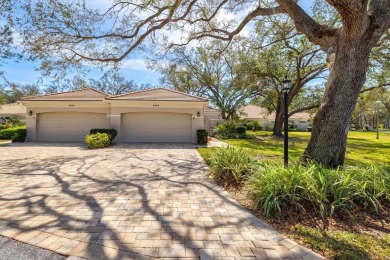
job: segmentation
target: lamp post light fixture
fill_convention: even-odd
[[[376,139],[379,139],[379,110],[381,102],[382,101],[377,100],[379,101],[376,101],[376,130],[377,134]]]
[[[284,99],[284,165],[287,166],[288,166],[288,94],[291,88],[291,82],[286,76],[284,80],[282,81],[281,92],[283,93]]]

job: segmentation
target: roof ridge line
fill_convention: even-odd
[[[157,87],[155,88],[151,88],[138,91],[135,91],[123,94],[111,96],[106,97],[106,99],[112,99],[118,97],[134,94],[146,92],[160,89],[163,90],[164,90],[179,94],[184,95],[195,98],[200,100],[207,101],[208,101],[207,99],[199,97],[194,95],[190,95],[190,94],[174,90],[167,88],[161,87]]]
[[[31,96],[21,97],[20,101],[21,100],[27,100],[33,98],[42,97],[53,96],[61,94],[76,92],[85,90],[87,89],[92,90],[98,93],[102,94],[106,96],[110,96],[109,94],[102,91],[100,91],[91,87],[86,87],[88,88],[82,88],[68,91],[64,91],[56,93],[42,94],[44,95]]]

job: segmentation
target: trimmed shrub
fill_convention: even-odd
[[[8,128],[1,130],[0,131],[0,140],[11,140],[14,135],[18,129],[26,129],[24,128],[18,127],[20,128]]]
[[[208,134],[207,130],[203,129],[199,129],[201,130],[197,130],[197,141],[198,145],[206,145],[208,141]]]
[[[86,140],[87,148],[90,149],[97,149],[102,148],[109,147],[111,143],[110,139],[110,135],[106,133],[97,133],[95,134],[91,134],[86,136]]]
[[[312,127],[307,127],[307,131],[310,132],[312,132]]]
[[[210,169],[208,173],[212,178],[226,186],[242,184],[256,169],[258,164],[256,160],[242,151],[242,149],[239,149],[232,146],[227,146],[216,149],[215,153],[211,155],[210,159],[208,161]]]
[[[110,137],[110,143],[112,143],[115,138],[116,137],[118,132],[117,131],[116,129],[91,129],[90,132],[90,134],[103,133],[105,133],[109,135]]]
[[[14,127],[26,126],[26,121],[21,119],[15,118],[9,118],[8,120],[11,126]]]
[[[226,120],[225,123],[217,125],[217,126],[214,130],[215,133],[217,138],[224,139],[251,139],[257,137],[254,135],[250,135],[246,134],[246,127],[244,126],[238,125],[238,121],[234,120]]]
[[[356,166],[347,168],[343,170],[333,170],[324,168],[321,165],[313,164],[305,166],[297,164],[286,167],[282,165],[266,164],[261,164],[257,172],[250,177],[247,183],[248,193],[253,197],[255,205],[262,208],[265,215],[270,216],[278,215],[291,210],[312,210],[319,213],[322,218],[325,219],[331,216],[336,212],[342,212],[347,213],[350,217],[355,212],[363,209],[376,212],[382,210],[382,203],[390,203],[390,169],[383,166],[360,167]]]
[[[252,121],[251,121],[247,123],[248,130],[249,129],[254,131],[262,129],[261,128],[260,122],[256,120]]]
[[[238,126],[236,129],[237,134],[242,135],[244,135],[246,132],[247,128],[244,126]]]
[[[4,124],[0,124],[0,130],[6,129],[6,126]]]
[[[16,130],[15,134],[11,137],[12,142],[25,142],[27,135],[27,129],[16,129]]]

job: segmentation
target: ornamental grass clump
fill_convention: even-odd
[[[383,210],[383,203],[390,203],[390,172],[388,167],[380,166],[359,167],[357,166],[334,170],[325,168],[317,164],[311,164],[307,165],[295,164],[288,167],[267,163],[262,163],[254,174],[249,177],[247,184],[248,193],[254,200],[255,207],[261,207],[266,216],[277,216],[291,211],[308,210],[317,212],[324,220],[336,213],[345,213],[351,217],[357,212],[362,210],[377,212]]]
[[[208,175],[218,182],[225,186],[234,186],[242,184],[252,173],[256,171],[258,163],[254,158],[243,152],[243,150],[236,148],[232,146],[217,148],[215,152],[210,158],[209,161],[209,165],[210,169]]]

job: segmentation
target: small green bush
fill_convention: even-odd
[[[0,130],[0,140],[11,140],[12,138],[16,133],[18,129],[25,129],[25,127],[18,127],[14,128],[8,128]]]
[[[0,130],[6,129],[6,126],[4,124],[0,124]]]
[[[111,139],[109,134],[105,133],[97,133],[95,134],[91,134],[86,136],[86,140],[87,148],[90,149],[97,149],[102,148],[109,147],[111,143]]]
[[[26,121],[21,119],[15,118],[9,118],[8,120],[10,125],[13,127],[17,127],[26,126]]]
[[[198,145],[206,145],[208,141],[208,134],[207,130],[203,129],[199,129],[201,130],[197,130],[197,141]]]
[[[257,136],[253,135],[246,134],[246,127],[244,126],[239,125],[238,126],[239,122],[235,120],[226,120],[225,123],[217,125],[218,126],[214,129],[215,135],[216,133],[216,138],[225,139],[251,139],[256,137]]]
[[[25,129],[16,129],[16,131],[12,137],[12,139],[11,137],[12,142],[25,142],[27,135],[27,130]]]
[[[244,135],[245,134],[247,129],[246,128],[245,126],[238,126],[236,130],[237,134],[240,135]]]
[[[307,127],[307,131],[310,132],[312,132],[312,127]]]
[[[261,128],[260,122],[256,120],[252,121],[251,121],[247,123],[248,129],[255,131],[260,130]]]
[[[90,134],[103,133],[105,133],[109,135],[110,137],[110,142],[112,143],[115,138],[116,137],[118,133],[116,129],[91,129],[90,132]]]
[[[210,156],[209,162],[208,160],[210,169],[208,173],[212,178],[226,186],[241,184],[249,176],[255,171],[258,164],[256,160],[242,151],[242,149],[234,148],[232,145],[227,147],[223,147],[216,149],[215,153]]]
[[[292,209],[297,210],[309,209],[319,213],[320,216],[325,219],[337,212],[344,212],[351,216],[354,210],[364,209],[370,211],[378,211],[382,209],[382,203],[390,203],[390,169],[383,166],[359,167],[351,167],[340,170],[333,170],[324,168],[320,165],[314,164],[304,166],[300,164],[291,165],[287,167],[267,163],[259,165],[257,172],[250,177],[247,183],[249,194],[253,197],[255,205],[262,208],[266,216],[272,216],[287,212]]]

